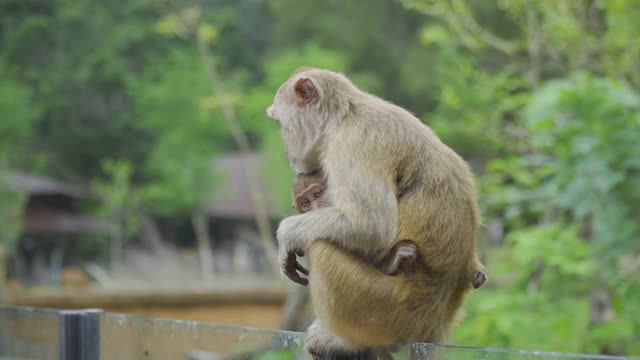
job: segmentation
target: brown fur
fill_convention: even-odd
[[[324,178],[321,172],[311,174],[299,174],[294,182],[292,186],[292,195],[294,200],[292,207],[300,213],[304,213],[318,208],[331,206],[326,196],[316,199],[313,198],[312,194],[307,194],[310,190],[317,189],[321,189],[324,193],[327,190]],[[400,273],[414,270],[413,264],[417,259],[417,247],[411,240],[403,240],[397,242],[378,264],[374,264],[383,274],[394,276]],[[487,281],[488,277],[483,267],[475,269],[469,281],[475,290],[480,287]],[[316,205],[305,211],[299,201],[300,198],[306,198]],[[479,262],[477,265],[482,266]]]
[[[278,228],[279,258],[284,269],[297,251],[305,251],[309,261],[311,297],[318,320],[309,328],[305,346],[308,351],[358,351],[407,341],[444,342],[471,286],[468,277],[480,266],[475,253],[474,235],[479,213],[470,167],[422,122],[403,109],[358,89],[344,75],[320,69],[304,69],[291,76],[278,90],[274,103],[266,112],[278,121],[290,162],[298,173],[309,173],[321,169],[326,173],[329,201],[333,206],[284,219]],[[385,276],[364,258],[380,259],[399,239],[413,239],[421,256],[415,265],[417,271],[397,276]],[[316,89],[316,99],[297,100],[304,95],[295,89],[295,84],[302,79],[310,81]]]

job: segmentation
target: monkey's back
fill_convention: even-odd
[[[444,341],[448,331],[463,303],[466,293],[471,289],[470,276],[476,261],[474,238],[475,228],[478,221],[478,211],[472,174],[468,165],[451,149],[447,146],[425,125],[407,111],[383,100],[374,97],[367,99],[368,109],[355,109],[361,112],[357,118],[368,123],[355,125],[366,130],[363,151],[374,152],[378,159],[377,163],[392,169],[389,182],[395,185],[398,204],[398,233],[395,241],[407,239],[416,243],[420,254],[417,269],[414,273],[391,277],[377,273],[375,284],[370,288],[361,290],[360,299],[367,298],[371,304],[366,309],[378,309],[369,313],[378,315],[348,314],[357,307],[334,307],[328,313],[339,332],[347,338],[365,336],[358,341],[367,341],[366,329],[377,323],[383,330],[372,332],[379,337],[395,337],[396,341]],[[360,323],[363,316],[368,322],[369,326]]]
[[[376,97],[367,94],[369,109],[365,109],[369,116],[359,118],[368,123],[356,125],[367,129],[367,136],[376,142],[368,147],[376,147],[377,163],[392,167],[390,182],[396,186],[399,225],[397,240],[408,239],[417,243],[430,271],[442,273],[450,282],[468,263],[472,263],[475,255],[474,245],[475,229],[478,222],[478,208],[472,173],[467,163],[449,147],[442,142],[429,127],[404,109]]]
[[[339,99],[340,104],[348,103],[348,114],[327,125],[327,137],[322,149],[322,168],[329,172],[328,189],[354,182],[353,175],[335,170],[332,166],[337,163],[349,165],[359,182],[353,191],[362,191],[357,198],[379,196],[397,203],[397,214],[395,208],[370,209],[370,222],[385,216],[397,216],[399,222],[374,235],[382,239],[411,240],[417,245],[420,254],[416,272],[394,276],[384,275],[363,258],[346,251],[333,241],[314,240],[308,248],[311,296],[318,319],[333,333],[354,344],[370,347],[384,346],[403,341],[441,342],[446,340],[447,334],[471,286],[469,274],[475,262],[474,235],[478,213],[471,171],[466,163],[451,149],[441,142],[430,129],[407,111],[392,104],[344,85],[338,93],[349,95]],[[349,208],[351,198],[331,197],[335,207]],[[395,194],[374,190],[380,181],[384,182]],[[379,182],[373,186],[362,186],[372,179]],[[368,244],[360,238],[354,238],[353,243]],[[364,228],[359,236],[370,235]],[[379,245],[382,241],[368,243]]]
[[[459,276],[464,285],[468,285],[467,274],[468,267],[475,260],[475,230],[479,217],[475,190],[471,171],[466,162],[451,149],[439,140],[435,134],[425,125],[408,120],[407,136],[414,139],[408,141],[414,148],[408,150],[399,146],[400,160],[397,170],[399,225],[398,239],[410,239],[417,243],[426,266],[430,273],[437,273],[451,283]]]
[[[399,181],[398,197],[399,229],[397,240],[407,239],[416,242],[420,254],[417,272],[406,275],[408,282],[404,286],[403,291],[410,291],[409,303],[423,301],[418,313],[425,311],[430,313],[430,318],[426,322],[434,321],[442,328],[432,329],[427,325],[427,330],[437,330],[435,338],[420,339],[424,333],[417,332],[412,336],[418,336],[417,341],[443,341],[462,307],[466,295],[471,288],[470,277],[477,269],[477,257],[475,251],[475,229],[478,222],[478,211],[474,186],[471,172],[467,164],[456,154],[439,140],[431,130],[424,125],[419,131],[412,123],[410,136],[423,138],[422,147],[415,154],[405,154],[404,166],[398,169],[399,178],[413,178],[410,183]]]
[[[455,296],[470,289],[469,275],[475,265],[475,232],[479,217],[476,195],[472,173],[467,163],[449,147],[442,142],[430,128],[404,109],[383,101],[380,106],[389,107],[396,123],[389,127],[382,126],[390,139],[389,145],[390,161],[396,164],[396,176],[399,226],[397,240],[407,239],[415,242],[419,249],[422,268],[412,280],[425,283],[425,295],[430,296],[434,286],[438,288],[439,296],[445,295],[446,290],[450,292],[449,296]]]

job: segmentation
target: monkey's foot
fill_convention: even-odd
[[[365,350],[367,351],[351,352],[339,352],[335,351],[316,353],[311,353],[314,360],[374,360],[378,359],[377,353],[371,350]]]
[[[316,319],[308,329],[304,348],[307,353],[311,354],[314,359],[375,359],[375,353],[363,349],[352,344],[348,341],[331,333]]]
[[[391,250],[389,256],[392,256],[391,260],[386,260],[386,262],[390,262],[383,269],[386,275],[395,276],[404,273],[414,271],[418,253],[417,246],[412,241],[406,240],[402,240],[395,245]]]
[[[485,271],[479,271],[474,274],[474,277],[472,281],[472,285],[474,289],[476,289],[482,286],[488,279],[488,277]]]
[[[397,248],[397,255],[401,262],[405,262],[406,265],[412,266],[415,262],[418,255],[418,250],[416,244],[412,242],[407,240],[403,240],[398,243]]]

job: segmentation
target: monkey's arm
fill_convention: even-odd
[[[312,241],[319,239],[332,241],[342,248],[367,255],[389,248],[396,237],[398,225],[398,216],[397,201],[391,177],[384,173],[388,170],[366,159],[377,160],[381,158],[369,153],[361,159],[357,155],[366,152],[353,150],[357,145],[342,141],[344,149],[339,146],[327,152],[324,169],[327,175],[330,200],[335,206],[320,209],[301,215],[292,216],[282,221],[277,231],[277,237],[279,245],[279,258],[285,274],[289,275],[286,270],[287,260],[293,252],[304,251]]]

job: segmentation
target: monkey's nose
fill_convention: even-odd
[[[272,105],[268,107],[266,111],[267,116],[271,117],[269,118],[274,118],[275,114],[274,113],[274,105]]]

